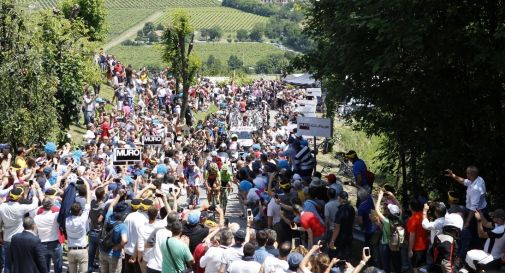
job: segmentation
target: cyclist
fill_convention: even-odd
[[[212,163],[209,165],[209,169],[205,172],[204,182],[207,190],[207,195],[209,204],[211,204],[215,201],[215,203],[219,203],[219,194],[221,182],[220,172],[217,164],[216,163]],[[214,195],[215,194],[217,198],[217,200],[212,200]]]
[[[188,165],[184,173],[185,178],[187,182],[187,190],[189,199],[188,202],[189,205],[194,205],[194,206],[198,205],[199,195],[198,186],[200,185],[201,181],[201,172],[199,168],[197,167],[195,162],[191,160]]]
[[[227,198],[227,195],[230,194],[231,190],[231,183],[233,179],[233,174],[228,164],[224,164],[222,168],[220,173],[221,179],[221,196],[220,198],[223,202],[223,198]],[[224,211],[227,208],[223,208]]]

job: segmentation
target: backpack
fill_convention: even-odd
[[[114,228],[118,225],[122,223],[122,221],[117,221],[113,224],[108,224],[102,229],[100,237],[99,245],[102,250],[108,252],[113,248],[115,244],[113,242],[113,236]]]
[[[400,251],[405,242],[405,229],[400,222],[396,222],[391,224],[390,229],[391,227],[391,232],[389,240],[389,247],[391,251]]]

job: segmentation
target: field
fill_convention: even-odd
[[[240,29],[250,30],[258,23],[266,23],[268,19],[267,17],[260,16],[250,13],[243,12],[235,9],[224,7],[196,7],[194,8],[184,9],[190,14],[190,22],[196,31],[197,30],[203,28],[209,28],[215,26],[220,26],[224,32],[235,32]],[[166,24],[171,22],[172,18],[172,13],[177,9],[170,9],[158,20]]]
[[[210,55],[213,55],[220,60],[223,65],[227,66],[227,61],[230,55],[235,55],[244,61],[245,66],[255,66],[257,61],[271,54],[280,53],[285,52],[272,45],[263,43],[196,43],[194,49],[196,54],[205,62]],[[166,65],[161,60],[161,46],[118,46],[111,49],[108,53],[114,55],[125,64],[131,64],[136,68],[147,66],[151,66],[162,67]]]
[[[141,0],[143,1],[135,0],[106,0],[105,3],[106,8],[110,10],[125,9],[133,9],[131,8],[140,9],[163,9],[169,7],[211,7],[220,6],[220,3],[216,0]],[[43,9],[55,7],[60,0],[17,0],[16,3],[24,7],[30,7],[33,9]]]
[[[108,35],[107,39],[109,40],[122,33],[135,25],[156,11],[153,9],[118,9],[116,10],[108,10],[107,13],[106,21],[108,25]]]

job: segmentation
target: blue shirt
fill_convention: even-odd
[[[317,209],[316,204],[320,206],[322,204],[319,204],[314,200],[309,199],[309,200],[304,201],[303,206],[303,210],[307,212],[311,212],[315,214],[318,218],[321,223],[325,223],[324,222],[322,218]],[[324,208],[324,205],[323,206]]]
[[[358,216],[362,217],[363,224],[365,231],[365,233],[370,234],[376,231],[376,227],[372,222],[370,219],[369,215],[370,215],[372,209],[374,209],[374,205],[373,200],[371,196],[369,196],[369,198],[361,202],[361,203],[358,208]]]
[[[268,252],[265,247],[260,247],[256,249],[254,256],[254,260],[259,263],[262,264],[263,264],[266,257],[269,256],[274,256]]]
[[[368,185],[368,183],[366,179],[366,172],[367,168],[365,163],[363,160],[359,159],[354,162],[353,163],[353,173],[356,182],[358,181],[357,179],[359,175],[361,175],[362,183],[361,187],[362,186],[363,187],[366,185]]]
[[[120,223],[114,227],[112,235],[112,242],[115,244],[120,244],[121,242],[121,238],[123,235],[127,235],[128,229],[126,224],[124,223]],[[112,216],[112,212],[109,210],[106,215],[106,221],[107,225],[113,225],[118,221],[113,217]],[[121,258],[122,254],[122,249],[117,250],[111,249],[109,253],[109,256],[116,258]]]

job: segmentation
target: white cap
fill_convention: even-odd
[[[446,226],[450,226],[455,227],[461,230],[462,230],[464,222],[462,217],[460,214],[456,213],[447,213],[444,218],[444,227]]]
[[[390,213],[391,214],[397,216],[401,215],[400,214],[400,209],[397,205],[393,204],[388,204],[387,207]]]
[[[211,156],[217,156],[217,151],[212,151],[211,154]]]
[[[301,176],[299,174],[295,173],[293,176],[293,180],[302,180]]]
[[[478,264],[485,265],[493,261],[494,259],[492,255],[485,252],[485,251],[474,249],[476,250],[471,250],[467,252],[466,256],[465,261],[473,270],[477,270],[476,266],[476,262]]]
[[[78,179],[77,175],[73,173],[71,174],[67,177],[67,183],[76,183]]]

